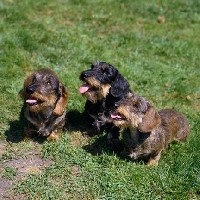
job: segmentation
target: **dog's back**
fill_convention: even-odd
[[[161,118],[161,121],[162,125],[166,130],[166,134],[169,134],[169,140],[171,141],[168,141],[169,143],[174,140],[177,141],[186,141],[188,137],[189,133],[189,125],[187,120],[185,116],[181,113],[175,110],[171,109],[163,109],[158,112]]]

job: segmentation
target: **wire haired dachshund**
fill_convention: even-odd
[[[143,97],[139,96],[135,94],[129,93],[126,97],[115,104],[115,109],[111,113],[111,117],[115,126],[120,127],[122,132],[122,136],[126,147],[125,153],[127,149],[130,157],[136,160],[141,159],[145,161],[148,166],[157,165],[161,155],[162,150],[166,149],[172,141],[186,141],[189,135],[189,125],[187,120],[185,116],[179,112],[175,110],[171,109],[163,109],[157,112],[155,108]]]
[[[85,111],[87,123],[88,131],[88,135],[94,135],[101,131],[106,131],[108,134],[107,138],[109,143],[114,146],[118,142],[119,134],[119,128],[113,124],[109,113],[115,103],[124,98],[127,93],[131,92],[130,87],[128,82],[120,73],[117,68],[105,62],[94,61],[92,64],[90,69],[83,71],[80,75],[80,80],[85,83],[79,88],[79,92],[87,99],[85,105]]]
[[[43,68],[38,70],[34,72],[24,81],[24,85],[23,94],[25,98],[25,102],[26,106],[25,111],[25,117],[28,123],[28,125],[24,132],[27,137],[32,137],[36,135],[45,136],[49,141],[58,140],[59,138],[59,133],[62,129],[65,124],[66,108],[67,103],[68,99],[68,93],[67,89],[63,85],[56,74],[52,70]]]

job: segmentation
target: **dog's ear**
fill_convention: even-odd
[[[145,114],[143,118],[142,117],[142,122],[138,124],[138,130],[143,133],[147,133],[152,131],[153,129],[157,127],[161,124],[161,120],[160,116],[153,106],[149,105]]]
[[[91,68],[98,66],[100,62],[98,61],[93,61],[91,65]]]
[[[56,106],[54,110],[53,109],[53,114],[59,116],[60,116],[64,113],[66,105],[67,105],[68,99],[68,92],[66,88],[60,83],[59,90],[60,96],[56,104]]]
[[[123,95],[124,94],[125,94],[130,90],[129,88],[129,84],[127,80],[118,72],[116,77],[111,85],[111,90],[110,90],[112,95],[115,97],[119,97]]]
[[[132,96],[134,96],[136,100],[136,104],[138,108],[138,111],[143,113],[147,112],[148,106],[149,106],[149,102],[143,97],[135,95]]]

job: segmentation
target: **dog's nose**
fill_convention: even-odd
[[[88,74],[84,72],[85,73],[82,73],[81,77],[84,79],[88,78]]]
[[[33,86],[29,86],[26,88],[26,92],[29,94],[33,94],[35,92],[35,88],[31,87]]]
[[[115,109],[116,108],[120,105],[116,102],[114,104]]]

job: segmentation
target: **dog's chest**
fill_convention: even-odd
[[[44,128],[49,125],[49,124],[54,122],[56,118],[57,117],[52,114],[52,109],[50,108],[48,109],[44,112],[37,112],[39,113],[30,112],[30,110],[28,109],[25,110],[25,116],[28,121],[35,126],[39,128],[37,129],[44,127]]]
[[[97,119],[100,114],[104,113],[105,109],[106,109],[105,105],[105,101],[103,100],[99,101],[96,101],[98,102],[94,104],[89,101],[86,102],[85,108],[87,112],[93,119]]]
[[[164,133],[163,131],[160,131],[161,134],[158,134],[159,131],[153,131],[150,133],[141,133],[136,129],[131,131],[129,130],[124,131],[123,136],[124,141],[130,152],[130,156],[134,158],[134,159],[138,159],[136,158],[147,156],[156,152],[161,149],[165,148],[165,142],[166,144]]]
[[[146,141],[147,143],[149,139],[150,141],[150,136],[147,132],[147,134],[140,135],[142,134],[136,129],[131,130],[129,129],[125,129],[123,132],[123,139],[129,149],[135,149],[140,146],[144,144]]]

